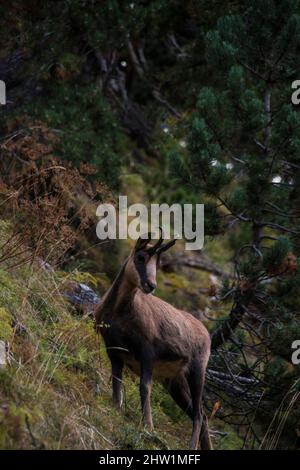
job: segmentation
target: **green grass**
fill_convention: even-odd
[[[8,344],[10,364],[0,370],[0,448],[7,449],[186,449],[190,438],[191,422],[175,404],[159,383],[154,383],[152,394],[152,408],[155,430],[151,433],[144,430],[141,419],[138,377],[126,370],[123,383],[124,401],[121,413],[113,408],[111,397],[111,369],[102,339],[95,333],[93,321],[85,316],[80,316],[61,294],[66,279],[75,279],[86,282],[95,288],[103,287],[98,278],[84,272],[60,272],[46,273],[36,264],[10,269],[2,263],[0,267],[0,339]],[[193,278],[186,278],[181,274],[160,273],[159,282],[161,289],[160,295],[178,306],[187,304],[187,292],[194,291],[197,295],[198,274]],[[222,446],[235,448],[239,445],[233,433],[223,438]],[[10,226],[0,223],[0,242],[9,235]],[[103,281],[107,287],[108,279],[104,276]]]
[[[137,379],[129,372],[125,374],[124,386],[125,404],[120,413],[113,409],[111,401],[110,365],[101,339],[96,335],[92,320],[77,315],[60,294],[60,283],[64,281],[61,275],[44,273],[35,266],[31,270],[23,267],[8,272],[4,269],[0,270],[0,338],[9,343],[10,365],[0,371],[0,447],[4,449],[31,448],[62,449],[81,449],[138,448],[156,449],[163,448],[184,448],[188,442],[190,422],[179,414],[177,421],[170,417],[173,404],[160,385],[155,383],[153,394],[153,416],[157,431],[148,434],[142,427]],[[178,426],[181,430],[178,435]]]

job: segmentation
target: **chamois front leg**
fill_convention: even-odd
[[[151,398],[152,376],[152,368],[153,368],[152,364],[148,362],[141,362],[140,390],[141,403],[144,425],[147,430],[152,431],[154,427],[153,425],[151,407]]]
[[[111,358],[112,372],[112,377],[113,399],[113,403],[116,408],[120,409],[122,405],[123,394],[122,391],[122,376],[123,368],[124,364],[122,360],[116,357],[112,357],[114,358]]]

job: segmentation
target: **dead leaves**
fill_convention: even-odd
[[[210,417],[211,420],[221,408],[222,407],[222,403],[221,400],[217,400],[214,404]]]
[[[5,182],[0,178],[0,199],[1,209],[9,214],[14,213],[16,225],[21,232],[25,226],[31,230],[27,240],[27,245],[40,250],[36,255],[50,259],[53,264],[63,258],[64,254],[76,244],[79,238],[95,224],[96,199],[106,200],[109,196],[109,190],[100,182],[93,183],[86,178],[96,174],[97,169],[92,165],[81,163],[80,168],[76,168],[69,162],[62,162],[55,154],[55,147],[58,142],[58,133],[48,127],[41,121],[29,122],[27,116],[9,121],[8,125],[10,133],[1,146],[3,156],[0,162],[0,175],[5,173]]]

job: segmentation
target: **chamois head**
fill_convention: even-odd
[[[153,245],[149,244],[152,234],[148,233],[147,237],[140,237],[137,241],[135,246],[131,254],[128,259],[125,269],[127,280],[132,284],[141,289],[144,293],[148,294],[154,291],[157,285],[156,282],[156,272],[160,254],[168,249],[176,243],[176,240],[172,240],[164,244],[163,241],[162,230],[160,227],[160,232],[161,232],[159,240]]]

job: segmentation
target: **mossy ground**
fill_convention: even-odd
[[[0,447],[5,449],[30,448],[65,449],[150,448],[185,448],[188,442],[190,423],[179,411],[174,414],[169,411],[175,407],[158,383],[153,389],[153,415],[157,430],[151,434],[143,430],[139,408],[138,380],[130,373],[125,374],[124,389],[124,404],[121,414],[113,409],[111,401],[110,366],[102,341],[95,333],[93,321],[87,317],[80,316],[61,296],[61,284],[66,280],[60,273],[46,273],[36,266],[15,268],[9,271],[3,265],[0,271],[0,338],[8,343],[10,364],[0,371]],[[91,275],[75,272],[73,277],[89,283]]]
[[[128,371],[124,374],[124,401],[121,413],[113,408],[111,398],[111,370],[102,339],[95,333],[93,321],[89,317],[80,315],[61,295],[65,281],[70,278],[87,283],[94,288],[107,287],[108,279],[103,275],[98,278],[84,272],[63,273],[59,271],[47,273],[34,264],[9,269],[3,264],[0,270],[0,338],[7,343],[9,364],[0,370],[0,447],[4,449],[32,448],[53,449],[187,449],[191,430],[191,422],[177,406],[159,383],[153,384],[152,405],[155,431],[151,433],[144,430],[141,420],[138,378]],[[160,294],[165,298],[174,297],[178,305],[183,302],[184,292],[189,289],[189,284],[184,275],[160,273],[159,282],[162,286]],[[2,222],[0,238],[5,239],[10,229],[9,224]]]

